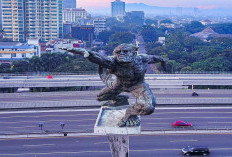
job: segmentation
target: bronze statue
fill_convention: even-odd
[[[128,107],[125,115],[121,120],[117,126],[124,127],[131,127],[140,125],[140,121],[137,116],[140,115],[148,115],[153,113],[156,102],[155,96],[153,94],[147,83],[146,84],[144,79],[147,68],[147,65],[152,63],[161,62],[162,66],[165,67],[165,60],[159,56],[142,54],[137,54],[138,49],[135,45],[129,44],[121,44],[115,48],[113,52],[113,56],[108,56],[106,57],[96,52],[92,51],[88,51],[82,48],[73,48],[69,49],[65,48],[62,49],[75,54],[79,54],[85,57],[90,61],[99,65],[100,77],[108,86],[101,90],[97,97],[97,101],[108,101],[102,105],[111,106],[129,105],[128,100],[129,97],[126,95],[118,95],[123,92],[128,92],[133,94],[136,98],[136,102]],[[113,81],[111,78],[112,74],[115,75],[115,79]],[[106,69],[106,74],[104,73],[104,69]]]

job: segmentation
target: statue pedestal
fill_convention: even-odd
[[[129,157],[129,135],[136,134],[140,134],[141,132],[141,124],[140,126],[132,127],[120,127],[117,125],[124,116],[126,111],[126,109],[130,106],[121,106],[119,107],[101,107],[101,109],[98,115],[94,128],[94,133],[98,133],[103,135],[107,135],[109,141],[112,157]]]

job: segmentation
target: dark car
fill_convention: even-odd
[[[188,156],[193,155],[202,155],[204,156],[209,155],[210,152],[208,147],[204,146],[188,146],[182,149],[183,156],[184,155]]]

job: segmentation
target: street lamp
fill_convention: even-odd
[[[64,122],[60,122],[61,129],[63,130],[63,129],[65,125],[65,123]]]
[[[44,122],[39,122],[38,126],[40,127],[41,131],[43,130]]]

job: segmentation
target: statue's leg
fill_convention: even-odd
[[[106,101],[108,102],[101,104],[104,106],[114,106],[129,105],[129,101],[128,103],[129,96],[125,95],[118,95],[122,92],[121,89],[114,89],[106,87],[104,89],[100,91],[100,92],[97,96],[97,100],[100,101]]]
[[[136,98],[136,103],[134,104],[132,104],[132,106],[126,110],[126,113],[124,117],[118,125],[121,127],[129,126],[128,127],[134,126],[138,126],[140,123],[137,116],[140,115],[148,115],[153,113],[154,111],[155,106],[156,102],[155,97],[152,92],[148,85],[149,84],[144,83],[139,85],[131,92]]]

